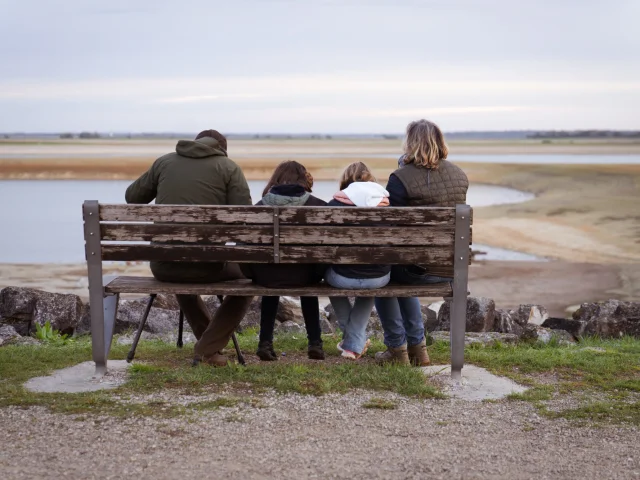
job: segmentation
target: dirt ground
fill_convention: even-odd
[[[367,409],[361,406],[374,395],[363,392],[320,397],[268,394],[260,397],[260,408],[243,405],[199,413],[195,416],[171,418],[136,417],[128,419],[52,414],[41,408],[23,408],[11,407],[0,409],[0,467],[3,479],[55,478],[117,479],[127,477],[143,479],[199,479],[203,478],[264,479],[334,478],[339,479],[563,479],[634,479],[640,477],[640,457],[638,453],[638,429],[634,427],[581,427],[558,419],[550,420],[538,415],[533,405],[523,402],[482,403],[457,400],[413,400],[389,394],[381,396],[397,405],[393,410]]]

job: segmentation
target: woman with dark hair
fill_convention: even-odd
[[[448,150],[443,134],[437,125],[426,120],[418,120],[408,125],[403,148],[404,153],[399,162],[399,168],[391,174],[387,186],[390,196],[391,207],[412,206],[454,207],[458,204],[465,204],[469,183],[466,175],[460,168],[447,160]],[[374,302],[384,331],[384,341],[387,348],[386,352],[376,354],[376,358],[380,363],[393,362],[423,366],[429,365],[430,361],[427,352],[424,327],[419,300],[415,298],[387,298],[377,297]],[[453,281],[453,268],[430,265],[397,265],[392,267],[391,278],[393,282],[416,285],[447,282]]]
[[[263,192],[263,198],[255,205],[284,206],[325,206],[326,202],[312,195],[313,178],[303,165],[295,161],[286,161],[277,166]],[[243,272],[257,284],[267,287],[295,287],[319,283],[322,279],[322,272],[314,264],[252,264],[243,266]],[[278,357],[273,347],[273,334],[279,302],[279,296],[266,296],[262,298],[259,344],[256,354],[262,361],[275,361]],[[322,344],[318,297],[301,297],[300,301],[308,338],[308,358],[322,360],[325,358]]]
[[[347,297],[329,297],[337,317],[339,326],[343,333],[343,340],[338,344],[338,348],[342,353],[342,357],[352,360],[358,360],[366,351],[369,344],[366,333],[366,329],[375,301],[373,297],[356,297],[352,305]],[[338,207],[384,207],[389,205],[388,192],[378,184],[367,166],[361,162],[354,162],[345,169],[340,182],[340,191],[336,193],[328,205]],[[389,281],[391,268],[387,265],[374,265],[334,264],[325,272],[325,279],[328,284],[336,288],[349,289],[375,289],[384,287]],[[371,235],[376,235],[374,230]]]

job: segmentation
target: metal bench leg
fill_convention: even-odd
[[[246,362],[244,357],[239,346],[239,344],[234,331],[231,336],[234,346],[237,355],[238,361],[242,366],[246,366]],[[223,302],[224,298],[222,295],[218,295],[217,297],[221,304]]]
[[[156,294],[151,294],[150,296],[142,318],[137,331],[131,348],[127,356],[127,362],[130,363],[134,358],[136,349],[149,314],[153,303],[156,297]]]
[[[464,356],[467,300],[468,274],[469,252],[470,222],[471,208],[467,205],[456,205],[454,260],[453,297],[450,314],[451,373],[453,380],[461,380],[461,374],[464,363]]]
[[[182,310],[180,310],[179,315],[178,337],[177,342],[177,348],[182,348],[183,346],[183,336],[184,318],[184,314]]]

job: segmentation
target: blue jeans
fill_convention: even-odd
[[[374,303],[374,297],[356,297],[353,306],[347,297],[330,297],[330,301],[336,314],[339,326],[343,333],[343,339],[342,348],[361,355],[367,339],[366,330]],[[390,274],[377,278],[353,279],[339,275],[330,267],[325,274],[325,279],[328,284],[336,288],[347,289],[375,289],[385,287],[390,280]]]
[[[406,343],[410,346],[419,344],[425,339],[425,332],[420,303],[417,297],[375,297],[375,306],[380,318],[384,333],[384,344],[390,348],[397,348]],[[429,275],[422,275],[405,266],[392,266],[392,281],[403,284],[420,285],[448,282],[453,279]]]

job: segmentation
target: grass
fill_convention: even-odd
[[[361,406],[367,409],[374,409],[389,410],[396,409],[397,407],[396,403],[392,401],[379,398],[372,398]]]
[[[141,341],[127,383],[116,390],[76,394],[39,394],[26,391],[21,385],[29,378],[48,374],[53,370],[90,360],[90,341],[82,338],[67,344],[55,342],[38,346],[8,346],[0,349],[0,406],[43,406],[54,412],[79,415],[102,414],[119,417],[148,416],[168,418],[226,408],[264,408],[259,394],[266,391],[312,395],[347,392],[356,389],[378,392],[392,392],[418,399],[443,398],[442,394],[427,382],[419,370],[397,366],[379,367],[370,357],[385,347],[375,340],[365,360],[357,363],[341,361],[335,346],[337,339],[330,336],[324,344],[328,357],[325,362],[306,360],[306,337],[296,334],[277,337],[276,350],[286,352],[279,362],[260,363],[253,361],[246,368],[237,365],[216,369],[205,366],[191,367],[192,348],[179,349],[173,345],[155,341]],[[471,346],[466,349],[466,362],[484,367],[496,374],[506,376],[530,387],[526,392],[509,396],[507,401],[527,401],[535,405],[540,413],[550,418],[564,418],[581,422],[585,421],[640,424],[640,341],[630,338],[615,340],[584,339],[578,346],[566,347],[554,343],[546,344],[497,345],[490,347]],[[201,401],[184,405],[161,401],[139,401],[139,397],[160,392],[207,397]],[[449,344],[436,342],[429,349],[433,364],[448,363]],[[255,331],[248,330],[237,337],[244,352],[255,351],[257,340]],[[394,402],[374,397],[361,406],[373,409],[396,409]],[[573,407],[557,411],[552,408],[553,401],[564,396],[581,399]],[[129,347],[114,344],[111,359],[124,359]],[[228,415],[230,421],[242,421],[242,415],[235,413]],[[599,351],[583,347],[598,347]]]

